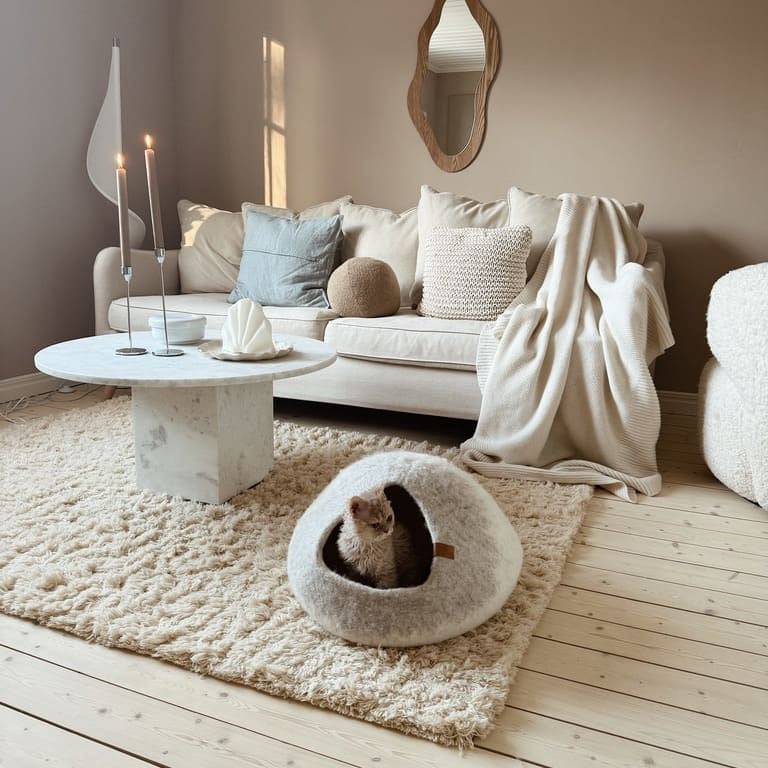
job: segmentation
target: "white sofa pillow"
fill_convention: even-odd
[[[244,223],[248,212],[251,210],[277,217],[286,218],[310,219],[329,218],[339,214],[342,203],[352,203],[352,197],[347,195],[332,201],[316,204],[300,211],[247,202],[242,203],[241,208],[242,217]]]
[[[524,226],[488,228],[457,228],[435,227],[426,239],[422,298],[419,304],[419,314],[431,317],[468,320],[494,320],[504,312],[524,287],[526,282],[526,263],[532,239],[531,228]]]
[[[413,208],[400,214],[387,209],[345,202],[341,204],[342,226],[344,237],[341,256],[344,261],[354,257],[367,257],[386,262],[394,271],[400,287],[401,306],[410,306],[411,302],[410,296],[415,276],[418,245],[418,224],[417,209]]]
[[[527,192],[517,187],[511,187],[508,191],[507,199],[509,210],[509,226],[526,225],[532,229],[533,237],[530,253],[527,264],[527,274],[529,278],[533,275],[543,252],[553,236],[560,213],[561,203],[559,199],[545,195]],[[634,225],[638,226],[645,206],[641,203],[625,204],[626,210]]]
[[[225,293],[231,290],[237,278],[242,251],[244,229],[242,215],[181,199],[177,204],[181,233],[181,247],[179,255],[179,272],[182,293]]]
[[[421,299],[424,268],[425,248],[428,236],[435,227],[464,228],[497,228],[506,226],[509,218],[508,204],[506,200],[501,200],[485,203],[450,192],[439,192],[428,185],[422,185],[418,208],[418,228],[419,240],[415,278],[411,294],[411,304],[416,307]]]

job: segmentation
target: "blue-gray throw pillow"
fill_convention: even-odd
[[[335,266],[343,237],[339,215],[321,219],[293,219],[278,217],[252,210],[247,213],[242,256],[238,278],[228,300],[231,304],[243,298],[248,298],[266,306],[302,306],[329,307],[326,291],[328,279]]]

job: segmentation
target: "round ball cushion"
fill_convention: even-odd
[[[396,314],[400,306],[400,288],[394,270],[383,261],[366,257],[353,257],[344,263],[331,274],[327,289],[328,298],[332,309],[340,315],[346,317],[378,317]]]
[[[346,467],[326,487],[297,522],[288,550],[287,567],[289,582],[299,603],[313,620],[326,631],[356,643],[374,646],[402,647],[436,643],[464,633],[482,624],[502,608],[517,583],[522,563],[522,548],[516,532],[492,496],[469,474],[443,458],[414,452],[395,451],[370,455]],[[325,560],[326,544],[331,540],[342,521],[347,499],[382,486],[399,486],[417,506],[429,532],[435,552],[426,582],[409,588],[378,589],[354,581],[333,570]],[[393,504],[396,518],[399,514],[398,506]]]

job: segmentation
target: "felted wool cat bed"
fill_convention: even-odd
[[[484,623],[502,607],[516,585],[522,562],[522,550],[519,538],[494,498],[471,476],[441,457],[403,451],[374,454],[347,467],[330,482],[298,521],[289,546],[287,566],[289,581],[300,604],[311,618],[326,631],[356,643],[377,646],[401,647],[436,643],[462,634]],[[407,588],[379,589],[348,578],[335,570],[339,553],[335,546],[348,498],[383,487],[398,520],[418,516],[428,534],[426,544],[430,548],[423,583]]]

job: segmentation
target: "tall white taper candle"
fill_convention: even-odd
[[[116,159],[117,166],[116,169],[117,201],[119,218],[119,228],[121,259],[121,265],[124,271],[131,266],[131,255],[129,225],[129,214],[127,188],[127,177],[122,154],[117,154]]]
[[[164,249],[164,239],[161,215],[159,190],[157,168],[155,152],[152,147],[153,139],[148,133],[145,137],[146,150],[145,148],[145,159],[147,179],[154,244],[155,249]]]

